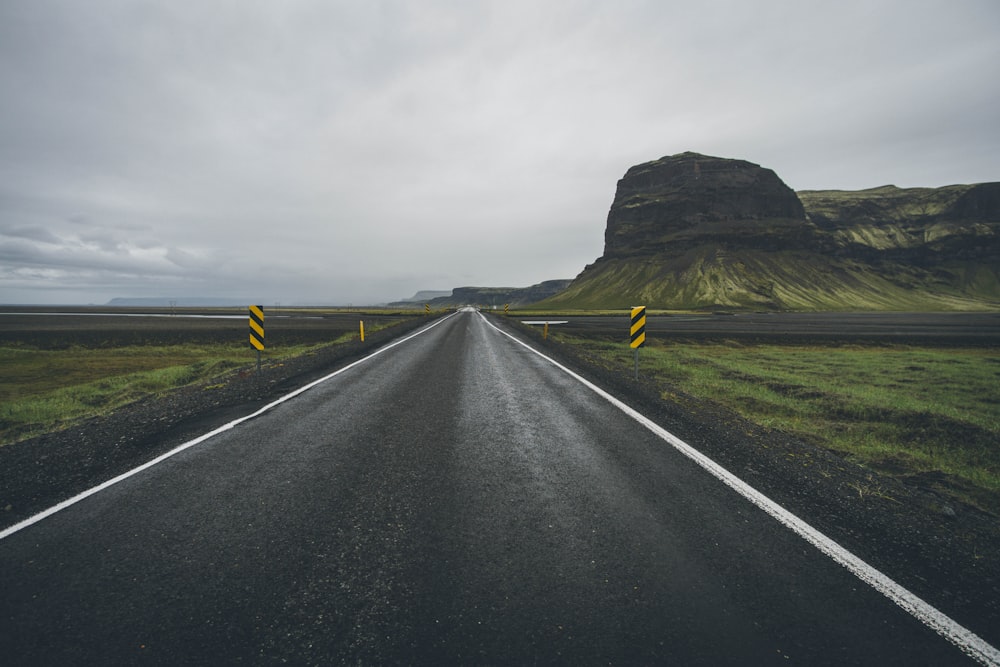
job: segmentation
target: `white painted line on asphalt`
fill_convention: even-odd
[[[167,452],[139,466],[70,498],[0,531],[0,540],[16,533],[48,517],[170,458],[179,453],[261,415],[314,387],[428,331],[456,315],[452,313],[405,337],[387,344],[368,355],[321,378],[307,384],[262,407],[253,413],[232,421],[196,438],[186,442]]]
[[[599,395],[699,465],[715,477],[804,539],[842,566],[980,663],[993,667],[1000,667],[1000,651],[977,635],[948,616],[798,517],[662,427],[573,371],[519,339],[495,326],[480,314],[488,326],[552,364]]]

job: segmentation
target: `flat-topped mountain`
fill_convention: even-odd
[[[741,308],[807,310],[939,310],[1000,308],[1000,183],[905,189],[889,186],[860,191],[792,191],[773,171],[749,162],[687,152],[631,167],[619,182],[606,225],[604,253],[559,294],[545,302],[545,307],[622,308],[637,303],[657,308]]]

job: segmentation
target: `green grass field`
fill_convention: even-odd
[[[102,414],[143,397],[214,378],[239,367],[251,368],[257,362],[254,353],[244,344],[206,344],[193,345],[140,345],[103,348],[74,347],[62,350],[39,349],[26,346],[0,346],[0,364],[4,369],[0,382],[0,444],[5,444],[64,427],[78,420]],[[306,353],[318,345],[298,345],[267,353],[267,360],[273,361]]]
[[[759,425],[789,433],[836,452],[880,472],[918,481],[989,511],[1000,513],[1000,350],[993,348],[945,348],[910,346],[852,345],[828,346],[725,343],[657,342],[641,349],[641,373],[683,393],[722,404]],[[560,340],[582,346],[626,370],[633,366],[633,352],[623,343],[560,336]],[[663,397],[672,398],[669,388]]]

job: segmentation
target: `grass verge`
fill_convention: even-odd
[[[246,344],[226,344],[190,345],[138,345],[101,348],[74,347],[66,350],[40,349],[24,345],[0,346],[0,365],[5,369],[0,381],[0,446],[67,427],[84,419],[104,414],[133,401],[199,382],[209,381],[235,369],[255,365],[256,357]],[[297,345],[265,352],[264,359],[269,363],[308,353],[324,345]]]
[[[997,348],[942,348],[915,346],[848,345],[830,346],[723,343],[656,342],[640,350],[640,370],[646,378],[662,383],[664,399],[678,392],[721,404],[759,425],[784,432],[839,453],[874,470],[934,490],[996,514],[1000,514],[1000,356]],[[559,336],[559,340],[583,347],[615,366],[631,369],[634,355],[625,342]]]

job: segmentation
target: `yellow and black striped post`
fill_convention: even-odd
[[[425,315],[429,315],[431,310],[430,306],[429,304],[425,304],[424,308],[425,310]]]
[[[646,310],[645,306],[635,306],[631,308],[630,327],[630,347],[634,349],[635,369],[635,379],[638,380],[638,348],[644,346],[645,339]]]
[[[509,315],[509,309],[510,305],[511,304],[508,303],[504,304],[504,312],[505,316]]]
[[[645,341],[646,306],[636,306],[631,308],[630,347],[637,348],[643,346]]]
[[[249,328],[250,326],[249,340],[252,347],[256,350],[257,360],[257,370],[260,371],[261,365],[261,351],[265,349],[264,338],[264,318],[263,307],[259,305],[251,305],[249,308]]]

